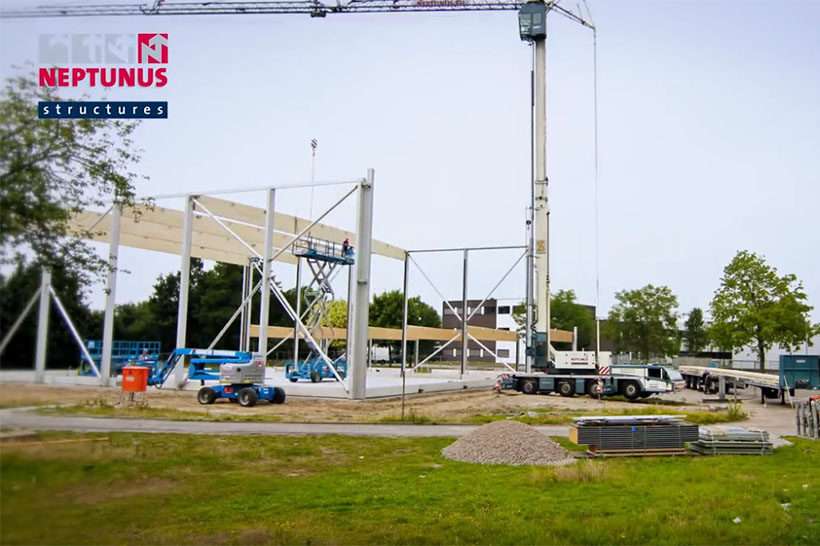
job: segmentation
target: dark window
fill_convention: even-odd
[[[494,306],[485,306],[484,309],[484,314],[488,314],[487,315],[496,313],[496,307]]]
[[[648,371],[648,376],[652,378],[662,378],[662,370],[659,368],[650,368]]]
[[[510,314],[510,306],[500,306],[496,309],[499,315],[503,315]]]
[[[497,352],[498,357],[501,358],[507,358],[511,355],[509,349],[499,349]]]

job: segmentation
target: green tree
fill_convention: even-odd
[[[69,219],[75,213],[89,207],[106,207],[112,200],[127,205],[133,202],[134,192],[133,184],[138,177],[132,170],[140,159],[131,138],[137,122],[105,119],[41,120],[37,117],[37,101],[50,101],[59,99],[51,89],[38,87],[33,75],[9,78],[0,98],[0,263],[10,263],[20,254],[32,253],[36,264],[56,268],[70,263],[81,281],[106,268],[106,263],[86,243],[69,232]],[[91,233],[87,231],[76,235],[87,238]]]
[[[699,352],[706,347],[708,341],[708,337],[703,316],[703,312],[700,308],[696,307],[691,310],[685,323],[684,338],[686,342],[688,352],[693,353]]]
[[[678,304],[677,299],[669,287],[649,285],[639,289],[619,291],[616,295],[617,304],[610,310],[606,327],[608,336],[615,341],[616,351],[637,353],[640,360],[647,361],[654,357],[678,354],[679,348],[679,339],[676,324],[677,318],[676,309]]]
[[[401,328],[403,317],[403,296],[401,291],[397,290],[384,292],[374,297],[370,306],[369,317],[369,325],[374,326],[392,328]],[[441,327],[441,319],[437,311],[431,306],[423,302],[419,296],[408,297],[408,325],[435,327]],[[395,342],[387,343],[390,354],[391,361],[394,354],[400,354],[400,342]],[[430,343],[422,343],[420,347],[422,351],[429,350]]]
[[[591,309],[577,302],[574,290],[570,289],[561,289],[551,295],[550,301],[551,321],[551,328],[560,329],[571,331],[574,327],[578,327],[578,347],[592,347],[595,339],[595,317]],[[513,307],[513,317],[519,327],[519,333],[524,334],[526,322],[526,307],[524,302]]]
[[[402,292],[398,290],[384,292],[374,297],[370,306],[369,317],[369,322],[371,326],[402,328],[403,308],[402,304],[403,300]],[[433,327],[441,327],[441,318],[435,309],[422,301],[418,295],[408,299],[408,324]]]
[[[791,350],[820,332],[820,325],[812,325],[809,314],[813,307],[807,304],[807,297],[801,283],[794,274],[779,275],[776,269],[767,263],[763,257],[749,251],[740,251],[724,269],[721,283],[711,303],[712,323],[708,334],[720,348],[732,350],[748,346],[756,351],[761,369],[765,369],[765,353],[775,342]]]

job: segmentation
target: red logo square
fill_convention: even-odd
[[[168,33],[139,33],[137,37],[138,63],[143,64],[168,64]]]

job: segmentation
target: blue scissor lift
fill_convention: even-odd
[[[328,305],[335,297],[332,281],[342,266],[352,266],[355,262],[355,255],[352,245],[308,237],[297,240],[292,246],[292,252],[299,260],[304,259],[310,269],[313,277],[307,288],[315,288],[315,295],[301,315],[307,317],[304,323],[308,331],[312,333],[321,327],[328,310]],[[327,379],[345,379],[347,372],[347,362],[344,356],[331,360],[327,357],[328,340],[321,339],[319,348],[313,347],[307,358],[285,361],[285,376],[291,381],[308,380],[315,383]]]

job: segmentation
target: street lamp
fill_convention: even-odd
[[[521,7],[518,14],[520,38],[524,41],[531,42],[542,40],[546,38],[546,18],[547,8],[545,3],[541,0],[532,0]]]

